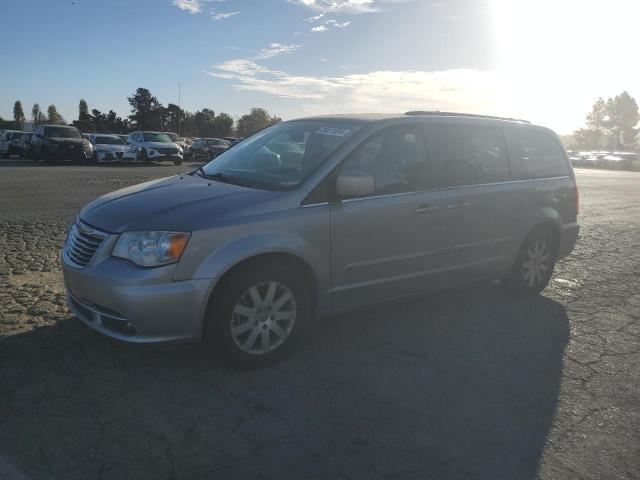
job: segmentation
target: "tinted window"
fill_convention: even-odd
[[[376,192],[372,195],[380,195],[415,191],[421,189],[421,172],[426,159],[426,153],[423,138],[423,125],[405,125],[386,129],[374,135],[358,147],[349,157],[344,164],[342,171],[352,171],[367,172],[375,178]]]
[[[149,132],[145,132],[142,134],[145,142],[153,142],[168,143],[172,143],[171,139],[165,134],[163,133]]]
[[[121,145],[125,143],[121,138],[114,136],[96,136],[95,139],[95,143],[98,144],[114,144]]]
[[[75,128],[55,127],[44,127],[44,136],[51,138],[72,138],[79,139],[83,138],[79,131]]]
[[[445,186],[457,186],[483,184],[510,180],[510,171],[509,162],[501,129],[497,127],[474,125],[435,125],[431,127],[431,143],[434,156],[441,162]]]
[[[226,146],[228,145],[224,140],[218,139],[207,139],[206,141],[208,145]]]
[[[562,147],[554,140],[552,136],[542,131],[526,129],[520,129],[516,131],[516,149],[515,156],[521,163],[522,178],[537,178],[546,177],[563,176],[568,174],[568,168]]]

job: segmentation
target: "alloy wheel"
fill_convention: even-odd
[[[524,261],[522,265],[523,273],[523,280],[527,286],[532,287],[544,281],[551,266],[551,252],[548,243],[544,240],[540,239],[536,239],[526,250]]]
[[[242,294],[233,309],[230,321],[231,335],[236,346],[244,352],[253,355],[263,355],[273,351],[285,342],[292,330],[296,319],[296,302],[293,294],[287,286],[279,282],[270,281],[252,286]]]

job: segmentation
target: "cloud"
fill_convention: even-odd
[[[305,113],[318,113],[356,111],[392,111],[396,112],[415,109],[466,111],[490,113],[500,113],[497,109],[496,97],[500,90],[500,80],[494,72],[471,69],[460,69],[440,71],[379,71],[333,76],[296,75],[262,66],[251,60],[232,60],[215,66],[206,73],[213,77],[231,81],[232,89],[259,92],[281,98],[299,100]]]
[[[307,18],[306,21],[311,22],[315,22],[323,18],[325,15],[324,13],[320,13],[320,14]]]
[[[322,13],[329,12],[362,13],[367,12],[378,11],[377,2],[376,0],[288,0],[292,3],[305,6],[320,12]]]
[[[275,57],[284,54],[292,53],[301,47],[301,45],[293,44],[289,44],[271,43],[268,48],[263,49],[262,48],[254,60],[267,59]]]
[[[356,14],[382,11],[384,4],[400,3],[414,0],[288,0],[292,3],[310,8],[321,13],[343,13]]]
[[[201,0],[172,0],[172,4],[180,9],[188,12],[192,14],[196,14],[202,12],[202,5]]]
[[[227,12],[222,12],[216,13],[215,11],[211,10],[211,18],[217,21],[227,19],[240,13],[239,11]]]
[[[311,31],[317,33],[322,33],[328,31],[330,27],[341,28],[345,28],[351,25],[351,21],[340,22],[334,19],[327,19],[320,24],[314,27],[312,27]]]

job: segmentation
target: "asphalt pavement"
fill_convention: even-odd
[[[174,165],[45,166],[28,161],[0,159],[0,478],[33,479],[205,479],[209,478],[240,479],[639,479],[640,467],[640,173],[577,169],[582,231],[575,252],[559,264],[550,286],[538,298],[514,299],[493,282],[337,315],[314,323],[298,351],[273,367],[241,372],[223,368],[199,347],[162,348],[121,344],[93,332],[67,312],[58,258],[66,229],[84,204],[102,193],[179,172]]]

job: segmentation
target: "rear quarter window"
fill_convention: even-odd
[[[514,160],[520,164],[521,178],[528,179],[543,178],[565,176],[569,174],[569,170],[565,157],[565,153],[563,149],[552,135],[544,131],[523,128],[514,130],[513,135]]]

